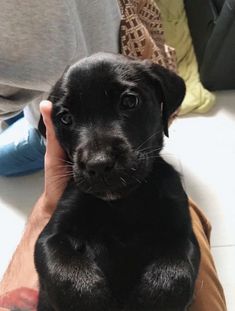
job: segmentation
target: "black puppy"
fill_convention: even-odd
[[[54,103],[52,117],[58,139],[73,164],[73,175],[50,221],[41,234],[36,244],[35,261],[40,280],[39,311],[185,311],[191,302],[200,259],[199,248],[192,229],[187,197],[183,189],[179,174],[159,156],[163,143],[163,132],[168,135],[168,118],[179,107],[185,92],[184,82],[176,74],[148,61],[137,61],[118,55],[100,53],[84,59],[67,69],[52,91],[49,99]]]

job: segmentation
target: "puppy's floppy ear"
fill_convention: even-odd
[[[148,65],[150,72],[151,77],[154,83],[152,84],[155,85],[160,86],[161,91],[162,107],[162,116],[164,132],[167,137],[168,135],[168,122],[170,117],[180,106],[184,98],[186,89],[185,85],[184,80],[175,73],[157,64],[152,63],[148,62]]]

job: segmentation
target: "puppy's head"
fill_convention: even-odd
[[[118,199],[126,195],[142,183],[151,170],[154,161],[157,157],[162,147],[164,133],[168,136],[168,118],[179,106],[184,96],[185,86],[181,78],[160,66],[147,61],[140,61],[127,58],[123,56],[105,53],[99,53],[82,60],[68,68],[53,89],[49,98],[53,103],[52,118],[59,142],[66,151],[73,164],[73,174],[78,187],[85,192],[106,200]]]

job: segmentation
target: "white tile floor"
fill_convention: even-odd
[[[227,300],[228,311],[235,311],[235,205],[234,201],[235,185],[235,92],[219,92],[217,96],[217,103],[215,107],[210,113],[201,116],[193,115],[177,119],[170,129],[170,139],[166,140],[165,152],[167,159],[176,165],[184,177],[185,187],[188,193],[204,211],[211,221],[213,228],[211,245],[220,278],[224,287]],[[27,177],[13,178],[0,178],[0,279],[20,238],[28,213],[42,190],[43,180],[43,174],[40,172]]]

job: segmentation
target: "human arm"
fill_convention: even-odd
[[[13,290],[23,288],[33,288],[37,289],[37,275],[35,270],[33,257],[35,241],[42,230],[50,218],[54,210],[59,199],[62,194],[67,183],[67,174],[66,157],[63,151],[57,141],[50,116],[51,112],[51,103],[47,101],[41,103],[41,110],[47,130],[47,148],[45,158],[45,186],[42,194],[35,205],[27,222],[23,236],[18,246],[10,264],[0,284],[0,308],[3,304],[3,300],[6,298],[6,294]]]

